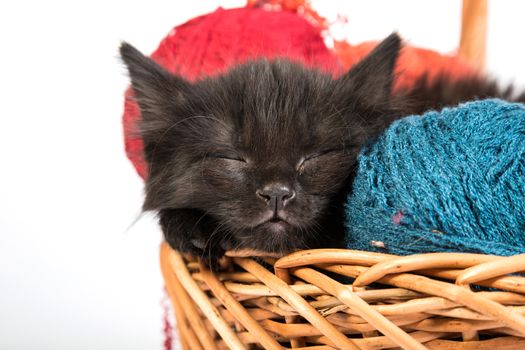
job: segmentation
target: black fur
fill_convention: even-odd
[[[284,60],[250,62],[236,67],[225,74],[191,83],[168,72],[128,44],[121,44],[121,55],[128,68],[134,91],[142,113],[141,131],[145,144],[145,155],[150,167],[143,210],[157,211],[166,240],[175,249],[200,255],[213,262],[228,249],[249,248],[271,252],[284,253],[299,249],[319,247],[336,247],[344,245],[344,201],[350,189],[358,150],[366,141],[380,133],[392,120],[409,113],[468,99],[475,93],[469,91],[458,100],[455,95],[465,91],[459,84],[453,96],[444,96],[448,88],[446,80],[430,85],[421,80],[415,90],[402,92],[398,97],[391,94],[394,68],[402,41],[393,33],[345,75],[337,79],[327,74]],[[271,200],[264,190],[286,189],[280,207]],[[408,98],[416,102],[409,108],[402,102]]]
[[[405,100],[405,114],[420,114],[430,109],[440,110],[442,108],[448,106],[454,106],[462,102],[493,97],[511,101],[525,102],[525,92],[515,96],[513,87],[509,86],[503,89],[498,86],[497,82],[480,75],[474,75],[467,77],[453,79],[444,75],[440,75],[430,81],[429,82],[426,76],[421,77],[410,90],[403,91],[399,92]]]

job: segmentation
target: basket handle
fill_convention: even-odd
[[[486,55],[487,18],[488,7],[487,0],[463,0],[462,7],[462,17],[460,43],[459,45],[458,56],[465,60],[472,66],[480,71],[484,70]]]

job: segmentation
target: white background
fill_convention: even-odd
[[[193,17],[214,10],[220,3],[225,7],[244,5],[244,1],[176,1],[47,1],[2,1],[0,8],[0,350],[27,349],[161,349],[162,335],[162,283],[157,260],[160,234],[152,217],[139,218],[143,184],[124,155],[121,125],[123,93],[128,81],[117,57],[117,48],[121,40],[127,40],[146,53],[151,53],[172,27]],[[458,42],[461,3],[455,0],[341,1],[316,0],[315,5],[324,14],[332,18],[339,11],[349,17],[348,36],[352,43],[384,37],[396,29],[412,44],[433,48],[442,52],[453,52]],[[519,0],[490,2],[488,69],[496,77],[525,86],[525,53],[523,22],[525,3]]]

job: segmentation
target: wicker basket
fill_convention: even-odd
[[[525,254],[511,257],[448,253],[423,254],[403,257],[361,251],[326,249],[297,252],[281,259],[265,258],[263,264],[252,258],[228,257],[217,273],[209,271],[202,263],[183,257],[165,244],[161,248],[161,265],[168,292],[174,306],[181,342],[184,349],[316,349],[465,349],[525,349],[525,278],[515,273],[525,271]],[[267,267],[273,266],[274,274]]]

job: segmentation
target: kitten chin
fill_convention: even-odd
[[[351,187],[358,151],[365,142],[375,137],[395,119],[430,106],[441,106],[478,96],[496,95],[500,92],[488,82],[475,79],[462,84],[442,78],[431,83],[419,82],[414,89],[392,95],[393,72],[401,44],[400,38],[393,33],[347,73],[338,78],[287,60],[259,60],[242,64],[221,75],[192,82],[170,73],[127,43],[122,44],[120,51],[130,75],[133,91],[141,111],[140,126],[146,160],[149,165],[144,210],[156,211],[166,240],[174,249],[200,256],[213,263],[227,250],[247,248],[281,254],[308,248],[344,247],[344,204]],[[416,101],[411,109],[406,100]]]

